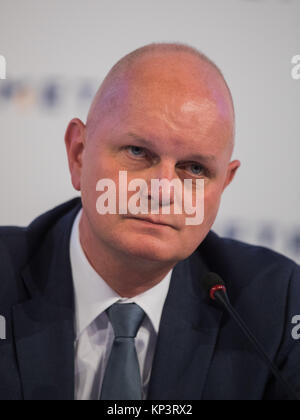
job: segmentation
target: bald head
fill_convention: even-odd
[[[166,103],[179,94],[186,98],[186,106],[191,108],[193,101],[188,101],[188,97],[203,101],[203,111],[207,110],[209,101],[211,109],[215,105],[218,109],[220,117],[224,122],[231,126],[229,138],[233,151],[235,123],[233,99],[229,88],[219,68],[207,57],[195,48],[183,44],[173,43],[159,43],[145,46],[134,51],[124,57],[115,64],[106,77],[97,92],[89,112],[87,120],[87,127],[88,133],[92,133],[103,116],[116,111],[125,101],[130,102],[134,100],[137,104],[144,101],[138,94],[143,89],[148,87],[148,96],[156,93],[163,97]]]

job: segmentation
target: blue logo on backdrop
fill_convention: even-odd
[[[61,110],[75,107],[81,109],[89,106],[98,88],[99,81],[87,79],[74,81],[60,77],[53,77],[41,80],[17,79],[6,80],[0,84],[0,107],[6,105],[14,105],[20,112],[37,111],[41,112]]]

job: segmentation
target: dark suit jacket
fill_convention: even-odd
[[[292,316],[300,314],[300,268],[290,260],[269,250],[228,239],[222,239],[211,231],[198,249],[187,259],[177,264],[174,270],[169,291],[163,311],[149,389],[149,400],[236,400],[287,399],[285,392],[276,381],[226,313],[208,300],[201,286],[201,278],[209,271],[217,272],[225,281],[233,304],[264,346],[269,355],[296,389],[300,392],[300,343],[292,339]],[[75,199],[41,216],[27,228],[5,227],[0,229],[0,314],[7,319],[7,340],[0,340],[0,400],[21,400],[70,400],[74,399],[74,297],[69,252],[70,233],[74,219],[81,206],[80,199]]]

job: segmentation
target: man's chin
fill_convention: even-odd
[[[168,243],[151,238],[145,238],[142,240],[135,240],[127,241],[127,243],[123,243],[119,242],[118,246],[121,247],[124,252],[128,256],[149,261],[166,263],[170,263],[177,262],[181,258],[175,254],[174,249],[174,245],[172,246]]]

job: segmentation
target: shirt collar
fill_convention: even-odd
[[[76,317],[76,334],[78,339],[82,332],[100,315],[107,310],[110,306],[119,301],[123,303],[136,303],[142,308],[150,320],[156,333],[158,334],[163,308],[168,292],[173,270],[171,270],[163,280],[154,287],[139,295],[133,298],[127,299],[120,296],[114,291],[94,269],[89,262],[83,250],[80,242],[79,227],[80,220],[82,213],[81,209],[75,220],[72,230],[70,244],[70,255],[72,272],[74,285]]]

